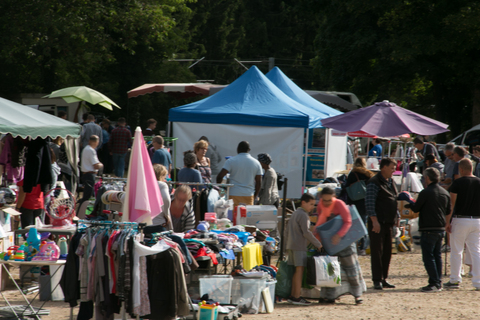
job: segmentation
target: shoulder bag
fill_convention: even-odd
[[[349,197],[352,201],[357,201],[365,198],[366,194],[366,186],[365,181],[359,179],[359,178],[356,172],[354,172],[355,176],[357,177],[357,181],[348,187],[346,189],[347,193]]]

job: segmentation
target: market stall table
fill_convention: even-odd
[[[38,228],[37,231],[39,233],[49,232],[50,233],[57,238],[56,239],[57,241],[59,236],[67,236],[67,240],[69,241],[71,237],[75,234],[76,230],[75,227],[71,227],[73,228],[64,229],[52,228]],[[24,229],[19,229],[14,231],[15,235],[15,237],[20,234],[23,235],[29,232],[30,229],[34,227],[35,226],[29,226]]]
[[[32,300],[29,301],[16,281],[13,276],[10,272],[6,265],[9,265],[15,267],[27,266],[36,267],[49,266],[57,267],[51,276],[53,278],[58,271],[64,269],[60,266],[64,266],[66,262],[65,260],[49,261],[18,261],[10,260],[6,261],[0,260],[0,263],[5,271],[11,279],[18,290],[24,299],[27,304],[24,306],[24,310],[19,314],[12,305],[10,303],[1,290],[0,293],[2,297],[8,305],[12,311],[13,315],[18,319],[23,319],[27,316],[29,317],[33,317],[37,319],[41,319],[39,316],[41,315],[42,309],[46,302],[45,300],[39,308],[34,308],[32,304],[45,288],[40,288],[39,292],[35,296]],[[52,294],[60,283],[57,284],[51,291]]]

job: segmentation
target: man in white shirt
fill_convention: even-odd
[[[217,176],[217,183],[221,183],[224,176],[228,173],[230,173],[230,183],[234,185],[230,190],[230,197],[234,202],[234,207],[239,204],[254,205],[254,200],[259,194],[261,186],[262,172],[262,168],[258,160],[254,158],[248,153],[250,149],[248,141],[243,141],[238,144],[237,151],[238,155],[231,158],[226,161],[221,171]]]
[[[81,170],[82,174],[81,179],[84,189],[82,198],[79,202],[78,209],[80,209],[83,202],[87,201],[93,196],[94,192],[95,177],[97,174],[98,170],[103,168],[103,164],[98,160],[97,153],[95,149],[98,147],[100,141],[97,135],[90,136],[88,145],[82,150],[81,161]]]
[[[95,123],[95,116],[91,114],[90,113],[87,117],[85,124],[83,126],[81,136],[81,147],[84,148],[89,144],[89,138],[93,135],[97,135],[98,138],[99,136],[99,142],[100,148],[102,145],[103,135],[101,127]]]

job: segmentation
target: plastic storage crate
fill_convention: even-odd
[[[199,278],[200,286],[200,297],[204,295],[204,294],[208,294],[208,298],[221,304],[230,304],[230,301],[233,277],[229,275],[213,275]]]
[[[276,280],[274,281],[266,282],[266,287],[268,287],[270,292],[271,300],[274,307],[275,301],[275,289],[277,281]],[[261,309],[260,307],[260,312],[266,312],[266,308],[262,298]]]
[[[248,313],[258,313],[260,309],[260,304],[262,296],[262,291],[265,287],[266,279],[242,278],[234,278],[232,286],[232,305],[238,305],[239,309],[239,312],[247,314]]]

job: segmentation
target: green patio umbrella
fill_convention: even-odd
[[[85,86],[77,86],[75,87],[69,87],[65,88],[55,91],[48,95],[43,98],[62,98],[68,103],[80,102],[85,101],[93,105],[98,104],[110,110],[113,110],[112,105],[116,107],[121,108],[109,98],[103,94],[95,90]]]

